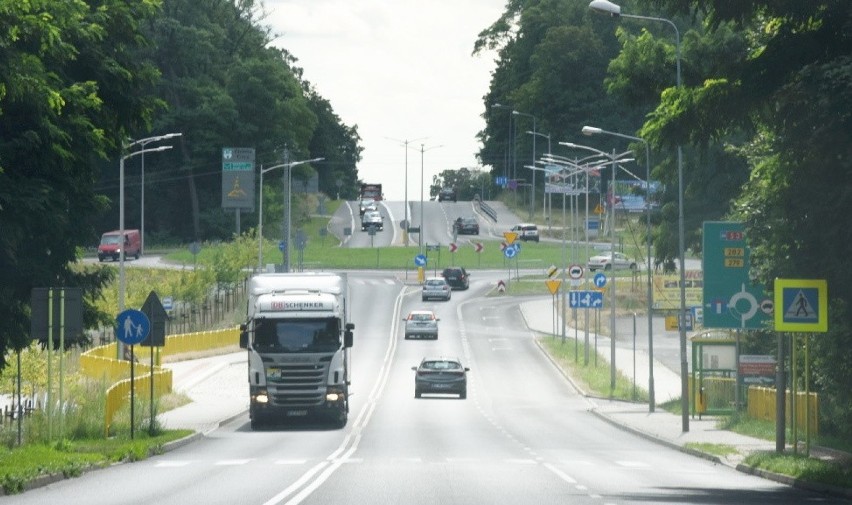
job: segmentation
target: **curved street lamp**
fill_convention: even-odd
[[[678,192],[678,236],[680,281],[680,309],[678,321],[679,331],[681,390],[682,432],[689,432],[689,407],[688,368],[686,345],[685,315],[686,311],[685,282],[685,234],[684,227],[682,147],[678,144],[677,149]],[[679,89],[682,85],[681,80],[681,60],[680,37],[679,31],[674,22],[665,18],[634,15],[622,13],[620,6],[607,0],[592,0],[588,7],[594,11],[612,16],[654,21],[666,23],[674,29],[676,45],[676,84]]]
[[[288,203],[287,207],[288,209],[287,217],[288,221],[287,228],[287,235],[289,235],[289,227],[290,213],[289,209],[290,187],[289,181],[290,175],[290,169],[296,166],[313,162],[323,161],[325,158],[316,158],[308,160],[303,160],[280,164],[265,168],[261,164],[260,171],[259,197],[258,234],[259,245],[258,260],[258,270],[262,270],[263,252],[263,235],[262,231],[263,227],[263,175],[272,170],[280,168],[288,168],[288,194],[286,195]],[[285,247],[289,249],[289,236],[284,237]],[[288,260],[284,265],[289,272],[289,253],[287,256]]]
[[[653,293],[652,288],[651,255],[651,208],[649,199],[651,186],[650,171],[650,156],[649,145],[647,141],[641,138],[609,131],[590,126],[583,126],[582,133],[589,136],[600,134],[604,134],[641,142],[644,144],[646,155],[646,177],[645,181],[646,187],[646,209],[647,249],[646,253],[647,271],[647,313],[649,357],[649,380],[648,384],[649,394],[649,412],[655,412],[655,393],[653,369],[654,368],[653,357],[653,333],[652,300]]]
[[[141,198],[140,221],[140,252],[144,255],[145,249],[145,157],[143,152],[141,159]],[[169,133],[164,135],[145,138],[135,141],[125,147],[130,147],[134,145],[141,145],[144,150],[148,143],[161,141],[177,137],[182,136],[182,133]]]
[[[535,184],[536,178],[535,171],[531,171],[532,184],[531,191],[531,197],[529,215],[529,220],[532,221],[535,207]],[[524,116],[532,118],[533,122],[533,132],[535,132],[537,128],[536,124],[537,118],[532,114],[526,113],[513,110],[511,114],[515,115]],[[533,135],[532,154],[532,160],[534,165],[536,158],[536,134]]]

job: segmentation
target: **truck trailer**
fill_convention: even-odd
[[[348,320],[348,287],[346,275],[323,272],[303,272],[299,273],[263,273],[255,275],[249,280],[249,293],[246,322],[240,326],[240,347],[247,349],[251,428],[257,429],[268,423],[318,416],[330,420],[339,429],[346,425],[349,408],[350,366],[349,350],[352,346],[354,324]]]

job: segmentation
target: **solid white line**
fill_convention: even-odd
[[[389,336],[389,343],[376,381],[368,396],[367,404],[352,424],[351,429],[337,449],[328,456],[325,461],[313,467],[295,482],[263,504],[266,505],[276,505],[284,502],[292,495],[294,496],[285,503],[289,505],[296,505],[306,498],[321,485],[344,463],[348,461],[350,457],[358,448],[361,438],[361,432],[367,425],[376,407],[377,401],[387,382],[390,374],[390,366],[396,351],[398,326],[401,318],[395,317]],[[398,314],[407,288],[403,287],[396,299],[394,306],[394,314]],[[315,475],[324,469],[321,474]]]

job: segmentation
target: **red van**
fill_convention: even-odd
[[[139,230],[133,229],[124,230],[124,235],[123,246],[120,237],[122,233],[118,230],[107,232],[103,234],[98,248],[98,258],[101,263],[106,259],[110,258],[114,261],[118,261],[123,250],[126,259],[133,256],[137,260],[140,256],[141,242],[141,238]]]

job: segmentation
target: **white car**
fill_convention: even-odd
[[[405,331],[404,335],[406,340],[413,337],[421,337],[434,339],[438,339],[438,323],[439,319],[433,311],[429,310],[412,310],[405,319]]]
[[[367,211],[362,217],[361,228],[362,231],[366,231],[369,227],[373,227],[379,231],[383,231],[383,218],[379,212],[375,210],[371,211]]]
[[[609,270],[615,269],[620,270],[626,269],[635,270],[637,269],[637,262],[622,253],[615,252],[613,257],[613,252],[607,252],[602,254],[593,256],[589,259],[587,267],[589,271],[594,271],[598,269]]]
[[[448,302],[451,298],[451,288],[447,282],[443,277],[431,277],[426,279],[422,286],[422,301],[434,298],[442,299]]]

